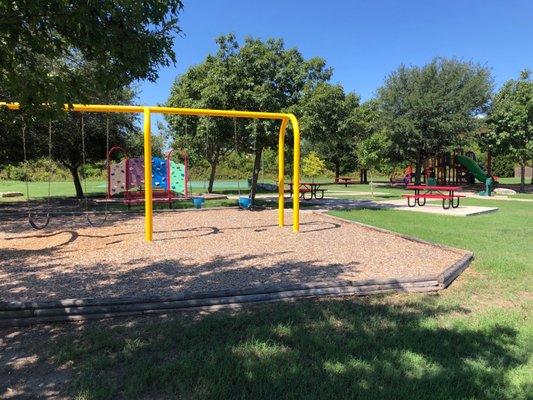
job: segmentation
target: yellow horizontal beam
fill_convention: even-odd
[[[89,105],[77,104],[70,105],[65,104],[63,108],[65,111],[86,112],[104,112],[127,113],[144,113],[147,108],[152,113],[197,116],[201,116],[241,118],[273,119],[280,120],[289,120],[292,114],[282,113],[258,112],[248,111],[229,110],[207,109],[184,108],[164,107],[160,107],[154,106],[148,107],[128,105],[103,105],[93,104]],[[0,107],[6,107],[12,110],[16,110],[20,109],[20,103],[10,103],[0,102]]]

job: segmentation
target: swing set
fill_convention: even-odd
[[[165,107],[135,106],[117,105],[91,105],[75,104],[63,106],[64,111],[69,112],[120,113],[143,113],[144,160],[152,160],[151,131],[151,114],[170,114],[188,116],[241,118],[258,119],[268,119],[281,121],[278,139],[278,226],[284,227],[284,207],[285,203],[284,190],[285,160],[284,153],[286,127],[291,123],[294,138],[293,161],[293,182],[295,187],[299,187],[300,175],[300,141],[299,122],[293,114],[285,113],[256,112],[246,111],[179,108]],[[147,184],[142,192],[144,196],[145,220],[145,240],[149,242],[153,241],[153,203],[156,199],[154,195],[153,185]],[[294,195],[292,223],[294,233],[299,231],[299,197]],[[30,224],[35,225],[37,229],[42,229],[48,225],[51,213],[49,207],[44,223],[37,224],[34,217],[34,213],[30,210],[29,215]],[[104,223],[108,215],[107,202],[104,216],[98,224],[91,220],[88,208],[88,200],[85,194],[85,214],[88,221],[91,225],[98,225]],[[153,172],[152,161],[144,164],[144,182],[152,182]],[[0,107],[4,107],[10,110],[20,110],[21,106],[17,103],[10,103],[0,102]],[[82,141],[83,163],[85,166],[85,142],[83,118],[82,113]],[[49,156],[51,160],[52,131],[49,123]],[[109,150],[109,119],[107,119],[106,128],[107,146]],[[48,205],[50,208],[51,183],[49,179],[48,188]],[[110,168],[109,157],[107,157],[108,169]],[[26,130],[23,126],[23,136]],[[26,150],[24,156],[27,162]]]

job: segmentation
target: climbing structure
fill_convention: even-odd
[[[475,183],[475,178],[471,171],[457,160],[464,155],[476,161],[476,157],[474,153],[469,151],[465,154],[461,148],[457,148],[451,152],[446,152],[433,157],[428,158],[423,166],[423,172],[422,177],[424,182],[426,181],[432,170],[438,185],[456,185],[471,184]]]
[[[129,158],[126,151],[120,147],[113,147],[108,153],[108,190],[107,195],[108,199],[122,195],[125,203],[129,205],[133,203],[139,203],[143,201],[144,190],[145,186],[144,177],[144,159],[141,157]],[[152,157],[152,184],[154,201],[161,202],[170,202],[189,198],[188,193],[188,157],[185,151],[180,152],[184,163],[176,163],[171,158],[173,151],[170,151],[165,158],[156,157]],[[119,162],[112,162],[111,158],[114,152],[122,152],[125,157]]]

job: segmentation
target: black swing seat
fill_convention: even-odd
[[[28,221],[32,228],[37,230],[41,230],[46,228],[48,226],[51,219],[51,216],[49,212],[45,214],[45,219],[44,223],[41,224],[37,222],[35,218],[34,213],[30,212],[28,214]]]

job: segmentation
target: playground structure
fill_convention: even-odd
[[[445,153],[428,159],[424,166],[424,170],[423,179],[426,180],[430,178],[434,178],[437,185],[455,185],[474,184],[476,179],[484,184],[490,176],[478,165],[475,153],[471,151],[465,152],[461,149],[455,149],[454,151]]]
[[[123,195],[123,202],[129,207],[134,204],[142,204],[145,200],[145,174],[144,159],[141,157],[129,158],[127,153],[123,148],[116,146],[107,151],[107,201],[111,200],[116,196]],[[152,157],[151,163],[152,175],[152,192],[153,202],[166,203],[172,208],[172,202],[191,199],[188,192],[188,156],[184,149],[180,151],[184,164],[178,164],[171,159],[174,151],[170,150],[164,158]],[[112,155],[120,150],[126,156],[119,162],[112,162]]]
[[[450,185],[454,186],[474,184],[477,180],[485,185],[485,189],[479,195],[490,196],[497,179],[486,172],[480,167],[476,159],[475,153],[470,151],[463,154],[463,149],[455,149],[454,151],[428,158],[422,167],[421,182],[431,186],[443,186]],[[390,181],[391,183],[407,185],[414,183],[415,179],[414,169],[412,165],[408,165],[405,169],[402,178],[398,180],[391,176]]]
[[[285,204],[284,193],[285,155],[284,151],[285,145],[285,134],[287,126],[291,123],[294,141],[293,148],[293,182],[298,188],[300,180],[300,135],[298,119],[292,114],[286,113],[256,112],[244,111],[163,107],[143,106],[111,105],[102,105],[64,104],[63,111],[68,112],[123,113],[143,113],[144,156],[144,160],[152,160],[151,131],[151,114],[169,114],[191,116],[261,119],[279,120],[281,122],[278,139],[278,227],[284,227],[284,208]],[[149,242],[153,241],[153,194],[152,185],[145,185],[144,194],[145,220],[145,240]],[[292,205],[292,225],[294,233],[299,231],[299,199],[296,195]],[[152,181],[152,163],[146,163],[144,167],[144,182]],[[16,103],[10,103],[0,102],[0,107],[4,107],[10,110],[20,110],[20,105]]]

